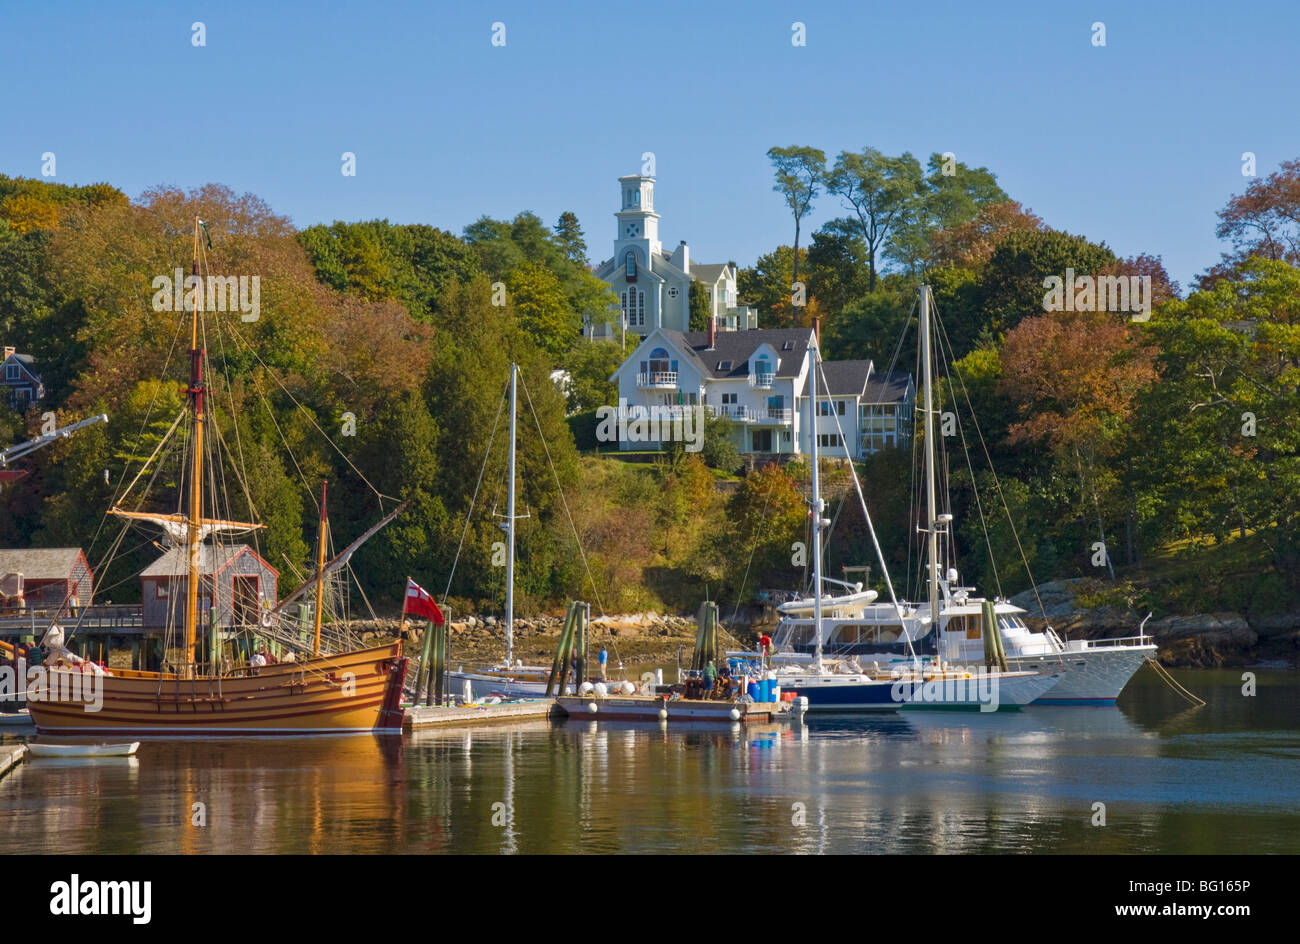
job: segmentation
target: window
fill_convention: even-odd
[[[819,434],[817,440],[819,448],[839,448],[843,446],[840,434]]]
[[[169,590],[168,583],[163,580],[158,580],[155,584],[156,591],[155,598],[159,600],[169,599]]]
[[[645,292],[631,287],[620,293],[620,304],[624,323],[631,328],[641,327],[645,325],[644,296]]]
[[[883,448],[895,446],[906,440],[908,436],[906,406],[892,404],[871,404],[860,407],[863,452],[874,452]]]
[[[662,348],[655,348],[650,355],[649,368],[651,375],[659,375],[666,374],[670,371],[674,373],[677,371],[677,362],[670,359],[668,352]]]
[[[784,351],[789,351],[793,350],[794,342],[788,340],[783,342],[782,349]]]
[[[772,452],[772,430],[754,430],[751,432],[752,450],[756,452]]]
[[[722,405],[734,405],[738,402],[736,393],[722,393]]]
[[[12,363],[10,363],[5,365],[5,380],[15,380],[20,379],[21,374],[19,365]]]
[[[674,299],[678,298],[679,294],[679,290],[677,286],[671,286],[668,290],[668,294],[670,298]]]
[[[637,276],[636,265],[636,257],[634,252],[630,250],[625,254],[625,279],[630,282],[635,281]]]
[[[722,371],[730,371],[733,366],[733,361],[718,361],[717,370]]]
[[[818,404],[818,416],[831,416],[831,401],[820,401]],[[834,401],[836,412],[841,416],[845,415],[844,400]]]

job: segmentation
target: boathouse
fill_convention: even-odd
[[[94,580],[84,553],[78,548],[0,549],[0,607],[7,611],[30,609],[47,611],[52,616],[65,616],[73,608],[90,602]]]
[[[204,545],[202,551],[200,564],[199,609],[206,620],[210,607],[214,607],[217,626],[257,626],[266,601],[273,605],[278,598],[278,571],[247,545],[219,546]],[[185,548],[171,548],[142,572],[142,624],[146,631],[183,625],[188,579],[188,564]]]

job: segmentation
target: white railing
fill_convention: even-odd
[[[774,373],[770,371],[764,372],[754,372],[749,375],[749,383],[751,387],[760,388],[770,388],[774,381]]]
[[[767,419],[776,421],[785,424],[792,423],[793,411],[791,408],[767,407]]]
[[[725,417],[738,422],[752,422],[758,418],[755,413],[749,407],[741,405],[706,405],[706,409],[715,417]]]
[[[1098,639],[1080,639],[1070,640],[1067,646],[1067,651],[1081,651],[1101,649],[1126,648],[1136,646],[1148,646],[1154,644],[1153,637],[1144,634],[1135,636]]]
[[[657,372],[639,373],[638,378],[638,387],[646,388],[671,387],[676,388],[678,379],[678,371],[658,371]]]

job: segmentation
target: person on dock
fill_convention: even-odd
[[[603,682],[607,680],[606,672],[608,655],[606,650],[603,646],[598,655],[599,671],[600,680]]]
[[[707,664],[704,670],[705,688],[704,697],[707,698],[712,696],[717,677],[717,668],[711,659]]]
[[[764,633],[758,639],[763,663],[765,669],[770,667],[770,662],[772,642],[771,638],[768,634]]]

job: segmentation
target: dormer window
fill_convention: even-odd
[[[635,282],[637,277],[636,264],[636,257],[634,252],[629,250],[625,255],[625,280],[628,282]]]

